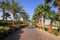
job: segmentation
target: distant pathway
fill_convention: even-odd
[[[58,40],[56,38],[51,36],[52,35],[47,35],[47,34],[41,31],[40,31],[37,29],[33,27],[29,26],[30,27],[27,27],[23,29],[22,30],[22,31],[19,30],[15,33],[10,36],[7,40]]]

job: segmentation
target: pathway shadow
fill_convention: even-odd
[[[14,33],[9,36],[8,37],[6,40],[19,40],[24,31],[23,32],[22,28],[21,28]]]

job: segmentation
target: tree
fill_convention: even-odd
[[[6,11],[4,18],[5,16],[5,18],[7,22],[7,18],[12,18],[10,17],[11,15],[7,12]]]
[[[39,15],[36,13],[34,13],[32,20],[33,21],[33,25],[37,26],[37,24],[39,20],[40,15]]]
[[[50,19],[50,24],[49,31],[51,34],[52,30],[52,27],[53,23],[55,20],[57,15],[56,12],[52,11],[51,10],[47,16],[49,17],[46,19]]]
[[[36,23],[40,22],[42,22],[38,20],[43,20],[39,18],[43,18],[42,17],[43,5],[39,5],[35,8],[34,12],[35,10],[34,15],[36,18]]]
[[[60,0],[44,0],[46,4],[47,3],[52,3],[54,7],[58,7],[58,13],[59,23],[60,25]],[[60,35],[60,30],[59,33]]]
[[[50,6],[47,4],[41,4],[43,5],[38,5],[35,10],[35,16],[38,17],[38,21],[43,15],[44,20],[43,21],[44,23],[43,24],[45,27],[45,18],[46,14],[48,14],[49,9],[50,11]],[[41,18],[41,20],[42,20],[42,19]],[[43,27],[43,29],[44,29],[44,28]]]
[[[43,18],[43,25],[45,28],[45,21],[46,17],[45,17],[48,13],[50,10],[50,6],[47,4],[43,4],[43,10],[42,14]]]
[[[29,20],[29,15],[25,12],[21,12],[20,17],[24,18],[23,19],[23,23],[25,24],[28,24]]]
[[[8,10],[13,14],[13,25],[14,25],[16,14],[17,13],[18,13],[22,10],[22,6],[18,6],[20,5],[14,0],[12,0],[12,3],[10,3],[10,6]]]
[[[2,15],[4,21],[5,11],[9,6],[9,3],[7,1],[3,1],[1,2],[0,3],[0,8],[1,8],[3,12],[3,17]]]

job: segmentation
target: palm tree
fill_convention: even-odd
[[[48,17],[46,18],[50,19],[50,24],[49,31],[51,34],[52,30],[52,27],[53,23],[55,20],[57,15],[54,11],[50,11],[48,15],[47,14]]]
[[[3,19],[4,21],[5,11],[9,6],[9,3],[5,1],[1,1],[3,2],[0,2],[0,8],[2,9],[3,13]]]
[[[38,5],[35,10],[35,13],[37,17],[38,15],[38,19],[42,17],[43,15],[44,21],[43,19],[44,24],[43,22],[44,26],[45,26],[45,17],[49,10],[50,10],[50,6],[48,4],[44,4],[42,5]],[[41,20],[42,20],[42,19],[41,18]],[[43,29],[44,29],[44,28],[43,27]]]
[[[45,17],[48,13],[50,10],[50,6],[48,4],[44,4],[43,6],[43,10],[44,9],[42,13],[43,19],[43,25],[45,28]]]
[[[33,21],[33,25],[37,26],[37,24],[39,20],[40,15],[39,15],[36,13],[35,12],[32,19]]]
[[[58,14],[59,18],[58,16],[59,20],[60,21],[60,0],[44,0],[46,4],[47,3],[52,3],[54,7],[58,7]],[[59,25],[60,23],[59,21]]]
[[[29,15],[25,12],[21,12],[20,16],[23,18],[23,22],[24,24],[28,24],[29,19]]]
[[[41,14],[43,9],[42,6],[43,5],[38,5],[35,9],[34,11],[36,12],[34,14],[36,18],[36,23],[41,22],[40,20],[42,20],[41,17],[42,19],[42,14]]]
[[[46,4],[47,3],[51,3],[56,7],[58,7],[58,13],[59,23],[60,25],[60,0],[44,0]],[[60,30],[59,33],[60,35]]]
[[[5,16],[5,18],[7,22],[7,18],[12,18],[10,17],[11,15],[7,12],[6,11],[4,18]]]
[[[16,1],[12,0],[12,4],[11,2],[9,9],[8,9],[11,13],[12,11],[13,17],[13,25],[14,25],[16,13],[18,13],[22,10],[22,6],[19,6],[19,5]]]

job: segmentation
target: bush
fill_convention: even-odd
[[[9,27],[6,27],[0,26],[0,40],[2,40],[7,37],[9,31]]]
[[[0,26],[4,26],[7,25],[7,22],[0,21]]]
[[[0,33],[4,32],[8,32],[10,29],[10,27],[2,27],[1,25],[0,29]]]
[[[5,32],[3,30],[3,28],[4,27],[0,26],[0,33],[1,33]]]
[[[0,26],[7,26],[12,24],[12,21],[6,21],[0,20]]]
[[[3,27],[3,29],[4,33],[8,34],[9,32],[9,28],[11,27]]]
[[[57,36],[58,34],[58,32],[54,29],[53,28],[52,33]]]
[[[15,29],[11,27],[2,27],[1,25],[0,29],[0,33],[7,33],[7,34],[15,32]]]
[[[11,27],[9,29],[9,33],[11,33],[15,32],[15,29]]]
[[[48,29],[49,28],[45,27],[45,30],[48,31]]]
[[[11,27],[6,27],[0,26],[0,40],[4,40],[6,37],[16,31],[15,30],[15,29]]]

